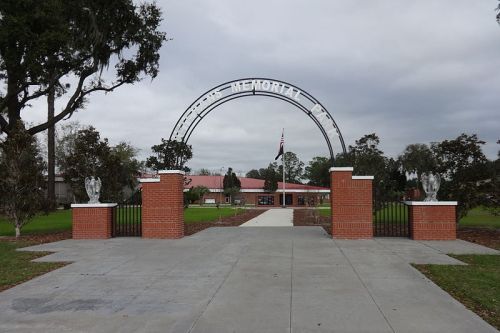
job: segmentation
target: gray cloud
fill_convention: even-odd
[[[496,71],[500,66],[500,29],[494,18],[495,1],[456,0],[404,2],[392,0],[372,1],[261,1],[241,2],[213,0],[171,1],[164,0],[157,3],[163,8],[165,20],[163,28],[173,39],[162,48],[160,74],[154,81],[146,80],[107,95],[93,95],[86,108],[72,117],[84,124],[92,124],[114,143],[125,139],[142,150],[141,157],[147,157],[150,146],[169,134],[178,117],[201,93],[225,81],[250,76],[271,77],[292,83],[306,90],[323,103],[334,116],[348,145],[366,133],[376,132],[382,138],[382,149],[391,156],[397,156],[408,143],[437,141],[453,138],[463,132],[476,133],[486,142],[485,151],[490,158],[497,156],[499,133],[500,77]],[[327,155],[327,149],[321,134],[304,114],[285,103],[264,98],[251,97],[228,103],[212,112],[198,127],[191,140],[195,156],[189,165],[193,168],[231,166],[242,171],[267,165],[275,156],[282,126],[286,128],[286,146],[306,161],[316,155]],[[30,121],[37,122],[45,117],[44,103],[36,103],[26,114]]]

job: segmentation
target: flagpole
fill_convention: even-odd
[[[284,209],[286,206],[286,194],[285,175],[285,167],[284,160],[285,152],[284,133],[284,127],[283,130],[283,145],[282,164],[282,168],[283,186],[283,200],[282,205]]]

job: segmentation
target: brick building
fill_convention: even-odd
[[[264,186],[264,180],[242,177],[238,177],[241,183],[241,191],[233,198],[235,203],[243,205],[270,206],[277,206],[281,205],[283,193],[283,183],[278,181],[278,188],[276,192],[267,192],[263,190]],[[313,206],[324,202],[328,202],[330,192],[329,188],[308,185],[285,183],[285,198],[287,206]],[[223,193],[223,176],[204,176],[188,175],[186,177],[189,183],[184,187],[186,191],[193,187],[200,186],[205,186],[211,191],[202,198],[203,203],[209,204],[226,203],[231,203],[231,198]]]

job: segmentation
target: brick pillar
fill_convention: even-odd
[[[184,172],[176,170],[164,170],[159,172],[159,178],[145,179],[141,179],[142,187],[142,238],[155,238],[176,239],[184,237],[184,211],[183,200],[184,178]]]
[[[112,234],[112,226],[113,208],[118,204],[114,203],[100,203],[96,204],[72,204],[72,239],[104,239],[111,238]]]
[[[416,201],[408,201],[404,203],[409,206],[410,237],[415,240],[456,240],[456,208],[457,202],[453,201],[432,202]]]
[[[331,197],[332,221],[332,237],[342,239],[368,239],[373,237],[372,189],[373,176],[352,176],[353,167],[334,167],[330,168],[331,186]]]

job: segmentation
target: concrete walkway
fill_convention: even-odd
[[[86,241],[68,240],[31,247],[30,250],[57,251],[37,261],[71,261],[75,263],[0,293],[0,332],[260,332],[436,332],[443,333],[498,332],[419,273],[409,263],[463,264],[444,253],[499,253],[483,247],[462,241],[434,242],[418,242],[405,239],[382,239],[351,241],[335,241],[329,238],[320,227],[262,228],[212,228],[180,240],[151,240],[135,238],[119,238],[102,241]]]
[[[242,227],[293,227],[293,209],[289,208],[273,208],[268,210],[260,215],[240,225]]]

